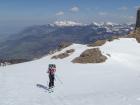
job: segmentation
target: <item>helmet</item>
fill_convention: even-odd
[[[54,64],[49,64],[49,68],[53,67],[56,68],[56,65]]]

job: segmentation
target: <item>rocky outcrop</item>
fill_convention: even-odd
[[[136,28],[140,27],[140,7],[137,12],[137,17],[136,24]]]
[[[137,12],[137,17],[135,31],[134,32],[130,34],[133,38],[136,38],[137,42],[140,43],[140,7]]]
[[[51,59],[63,59],[69,56],[71,55],[69,54],[71,54],[76,50],[73,49],[69,49],[71,50],[67,50],[63,53],[53,56]]]
[[[70,53],[69,54],[74,52],[76,50],[73,49],[69,49],[71,50],[66,50],[66,53]]]
[[[70,55],[67,53],[61,53],[61,54],[53,56],[51,59],[62,59],[68,57]]]
[[[87,46],[90,47],[95,47],[104,45],[107,41],[111,42],[111,41],[121,38],[128,38],[130,36],[126,35],[122,36],[116,35],[115,36],[111,36],[106,39],[102,40],[97,40],[96,42],[88,44]]]
[[[63,41],[65,42],[60,42],[58,48],[60,50],[69,46],[73,44],[71,42],[67,42]]]
[[[51,55],[55,53],[64,49],[65,48],[70,46],[71,45],[73,44],[70,42],[60,42],[57,49],[50,51],[49,51],[48,55]]]
[[[97,41],[93,43],[88,45],[90,47],[102,46],[103,45],[106,43],[106,40],[97,40]]]
[[[137,42],[140,43],[140,26],[139,28],[135,28],[137,29],[131,34],[133,38],[136,38]]]
[[[87,63],[101,63],[106,61],[107,59],[107,57],[103,55],[102,54],[100,50],[98,49],[100,48],[95,48],[93,49],[89,49],[83,52],[79,57],[76,58],[71,62],[76,63],[84,63],[82,64]]]
[[[4,66],[8,65],[21,63],[30,61],[26,59],[0,59],[0,66]]]

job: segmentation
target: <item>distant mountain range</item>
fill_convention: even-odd
[[[135,25],[133,24],[114,24],[110,22],[102,23],[101,24],[93,22],[94,23],[88,24],[83,24],[70,21],[58,21],[60,22],[56,22],[53,24],[43,25],[39,25],[28,27],[22,31],[13,35],[11,35],[5,39],[5,41],[0,42],[0,58],[3,59],[25,59],[32,60],[32,59],[41,57],[49,53],[49,51],[51,51],[58,48],[59,44],[63,42],[77,43],[82,44],[87,44],[95,42],[97,40],[110,38],[113,36],[122,36],[126,35],[131,31],[133,30]]]

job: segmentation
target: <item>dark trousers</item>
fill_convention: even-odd
[[[53,74],[49,74],[49,81],[50,79],[49,84],[49,88],[53,87],[54,85],[54,78],[55,80],[54,75],[55,74],[51,75]]]

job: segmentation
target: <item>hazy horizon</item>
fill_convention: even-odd
[[[140,1],[136,0],[101,0],[103,1],[97,0],[70,0],[72,1],[66,0],[23,0],[11,0],[13,1],[7,0],[0,0],[0,10],[1,14],[0,23],[0,34],[11,34],[21,30],[25,27],[35,25],[42,25],[50,23],[52,23],[55,21],[66,20],[75,21],[83,23],[91,23],[92,21],[101,22],[106,22],[108,21],[116,23],[135,23],[136,13],[137,8],[139,7]]]

